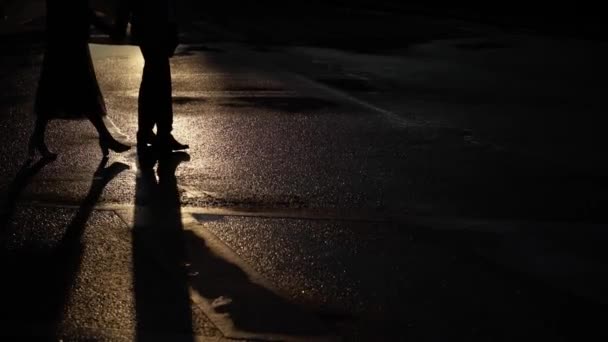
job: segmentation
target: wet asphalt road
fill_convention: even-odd
[[[340,335],[349,339],[382,337],[439,340],[462,338],[481,340],[511,340],[531,335],[566,340],[598,332],[606,297],[602,292],[605,232],[601,214],[604,180],[595,174],[601,161],[582,169],[583,176],[569,178],[558,172],[547,180],[542,175],[560,163],[540,161],[532,156],[498,148],[470,132],[470,117],[425,113],[419,101],[417,118],[397,99],[384,103],[381,95],[396,97],[372,80],[355,82],[329,55],[314,67],[281,50],[264,50],[238,44],[184,45],[172,62],[176,137],[190,144],[190,160],[179,163],[175,173],[175,188],[157,190],[142,177],[134,150],[121,155],[113,154],[108,164],[121,163],[121,169],[106,180],[96,173],[101,157],[93,128],[86,122],[53,122],[48,132],[48,143],[60,156],[34,175],[14,181],[25,158],[25,143],[32,128],[31,111],[42,51],[29,46],[2,56],[2,115],[0,119],[0,183],[4,198],[21,201],[11,213],[5,230],[7,273],[14,280],[4,293],[11,297],[2,318],[16,335],[33,326],[42,335],[132,339],[150,335],[221,337],[256,337],[272,334],[304,337]],[[132,141],[136,132],[137,95],[143,60],[135,47],[91,45],[94,62],[112,121]],[[598,224],[563,225],[532,220],[540,218],[594,221]],[[141,234],[141,227],[174,227],[173,233]],[[189,260],[184,269],[180,248],[183,239]],[[586,187],[593,188],[586,202],[572,196],[584,194]],[[166,198],[155,199],[156,191],[169,191]],[[29,310],[40,311],[30,323]],[[597,109],[595,96],[588,108]],[[231,323],[224,327],[226,312]],[[493,126],[480,124],[491,133]],[[553,193],[556,184],[566,184]]]
[[[179,168],[180,187],[191,190],[183,193],[184,204],[198,206],[277,207],[378,207],[382,201],[378,183],[390,168],[385,159],[398,160],[401,147],[374,149],[380,140],[382,129],[393,129],[373,114],[331,98],[320,98],[309,85],[301,82],[293,75],[264,70],[265,64],[243,65],[242,60],[250,60],[241,54],[211,53],[187,53],[175,59],[173,67],[175,107],[175,135],[191,145],[191,161]],[[44,169],[39,177],[53,182],[32,191],[39,196],[57,196],[66,201],[77,201],[80,194],[78,182],[87,182],[101,155],[95,145],[95,133],[87,122],[54,123],[49,132],[49,144],[60,153],[59,162]],[[135,137],[137,94],[142,62],[137,49],[117,48],[96,60],[99,80],[105,95],[111,118],[126,136]],[[104,202],[131,203],[134,197],[133,181],[135,152],[114,157],[133,166],[131,172],[114,181],[104,192]],[[18,82],[31,90],[23,89],[24,105],[12,107],[12,116],[27,117],[38,69],[34,67],[22,73]],[[29,132],[29,120],[20,120],[23,127],[4,137],[13,144],[23,140]],[[14,173],[19,163],[5,163],[5,174]],[[93,47],[93,55],[99,50],[109,50],[103,47]],[[22,148],[13,148],[14,153],[24,152]]]
[[[378,57],[311,50],[291,52],[264,50],[236,44],[197,45],[185,46],[173,61],[175,135],[191,144],[191,161],[178,169],[183,205],[249,208],[301,208],[319,210],[380,213],[385,216],[419,215],[503,219],[531,219],[605,222],[605,170],[607,164],[600,147],[604,144],[601,86],[605,68],[596,62],[605,51],[598,47],[581,53],[598,56],[586,66],[581,54],[567,55],[541,70],[546,52],[564,50],[564,44],[533,49],[534,41],[524,41],[521,49],[488,50],[453,53],[455,44],[428,44],[403,56]],[[39,176],[47,181],[42,186],[32,185],[28,191],[37,197],[77,203],[101,154],[95,146],[95,132],[87,122],[54,123],[49,132],[49,144],[60,153],[59,162],[46,167]],[[26,140],[31,128],[31,111],[41,54],[17,54],[4,56],[3,106],[8,113],[4,117],[2,181],[7,182],[17,171],[25,149],[15,146]],[[113,121],[131,141],[136,133],[136,106],[142,59],[134,47],[92,46],[99,80]],[[133,203],[134,152],[115,157],[133,167],[117,179],[103,193],[103,202]],[[568,61],[578,62],[581,73],[563,69]],[[460,82],[465,76],[472,81],[468,84]],[[565,79],[557,82],[555,71]],[[568,93],[570,84],[580,85]]]

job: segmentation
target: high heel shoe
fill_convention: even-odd
[[[111,150],[117,153],[121,153],[129,150],[131,147],[127,145],[123,144],[116,140],[112,137],[106,138],[101,138],[100,136],[99,143],[100,147],[102,151],[103,156],[106,157],[109,155],[109,150]]]

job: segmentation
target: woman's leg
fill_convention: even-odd
[[[110,133],[105,124],[101,115],[91,114],[87,114],[87,118],[93,125],[97,131],[99,135],[100,139],[112,140],[113,138]]]
[[[37,150],[43,157],[52,157],[56,154],[51,153],[48,148],[45,142],[45,133],[47,125],[49,120],[41,117],[37,117],[35,124],[34,130],[30,139],[28,150],[29,156],[34,156]]]
[[[104,121],[102,115],[91,114],[87,114],[87,117],[93,125],[97,131],[99,135],[99,144],[102,151],[103,157],[108,156],[110,150],[120,153],[126,151],[130,149],[130,147],[119,142],[113,137],[107,128]]]

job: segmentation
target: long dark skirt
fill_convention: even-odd
[[[82,119],[94,115],[103,116],[107,114],[105,103],[96,78],[88,43],[83,41],[75,44],[49,44],[45,53],[35,103],[35,114],[41,118],[48,119]]]

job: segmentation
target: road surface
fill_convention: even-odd
[[[605,293],[606,183],[603,125],[606,47],[601,43],[559,41],[529,36],[494,35],[484,38],[435,41],[381,55],[308,47],[267,47],[227,42],[182,45],[172,62],[176,137],[190,144],[189,156],[179,155],[159,163],[155,174],[141,167],[134,149],[102,163],[94,127],[85,121],[52,122],[47,143],[60,156],[53,163],[25,165],[25,145],[32,128],[32,107],[43,51],[40,43],[14,44],[1,56],[0,187],[2,194],[2,307],[0,311],[0,335],[24,337],[64,337],[68,339],[144,339],[150,337],[172,340],[272,339],[309,340],[313,339],[514,340],[530,336],[559,340],[581,340],[601,333],[608,298]],[[116,132],[133,141],[137,125],[137,96],[143,61],[136,47],[93,44],[91,48],[99,80]]]

